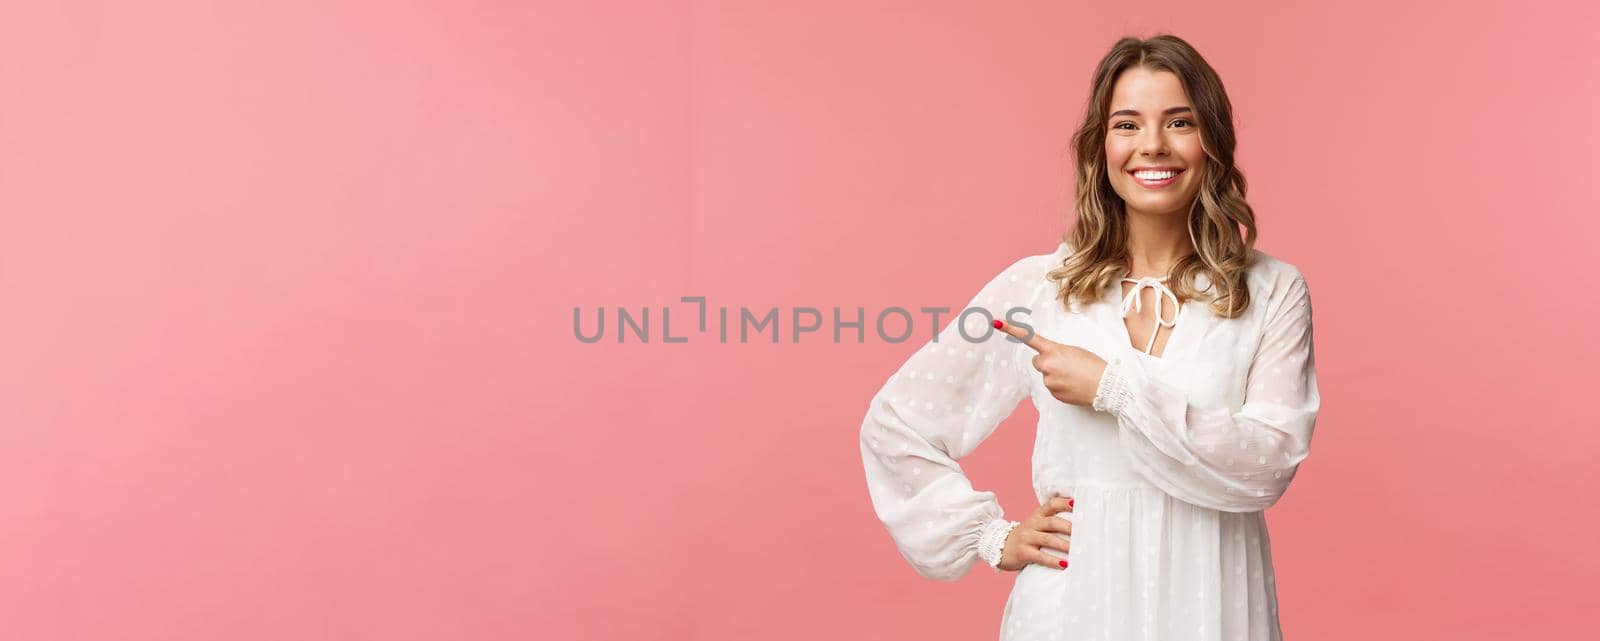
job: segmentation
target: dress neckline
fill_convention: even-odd
[[[1135,352],[1151,359],[1164,360],[1174,347],[1174,340],[1178,334],[1177,325],[1184,318],[1185,307],[1165,284],[1168,276],[1138,278],[1124,277],[1119,280],[1118,286],[1110,298],[1114,301],[1121,297],[1120,312],[1115,319],[1122,337],[1122,344]],[[1141,291],[1144,287],[1156,291],[1155,325],[1144,349],[1140,350],[1133,346],[1133,340],[1124,319],[1131,314],[1142,310],[1142,302]],[[1161,327],[1167,327],[1171,329],[1168,340],[1160,356],[1150,353]],[[1166,320],[1162,311],[1165,300],[1170,300],[1174,309],[1171,320]],[[1120,282],[1128,282],[1135,283],[1133,289],[1125,295],[1121,294]]]

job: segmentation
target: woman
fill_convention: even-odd
[[[1216,73],[1185,41],[1173,36],[1119,40],[1096,70],[1087,116],[1076,136],[1077,221],[1054,252],[1022,258],[999,273],[970,301],[969,310],[911,357],[874,396],[861,430],[862,452],[873,506],[904,557],[924,577],[956,581],[980,558],[997,570],[1020,570],[1002,616],[1002,640],[1111,639],[1115,640],[1280,639],[1270,547],[1263,511],[1281,497],[1307,453],[1320,402],[1313,359],[1311,303],[1306,282],[1296,267],[1259,250],[1244,178],[1235,166],[1231,106]],[[1006,519],[993,493],[974,490],[956,462],[978,446],[1025,396],[1039,411],[1032,476],[1040,507],[1017,521]]]

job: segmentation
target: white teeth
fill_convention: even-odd
[[[1135,176],[1143,180],[1155,181],[1168,179],[1176,175],[1179,172],[1169,171],[1162,172],[1150,171],[1135,172]]]

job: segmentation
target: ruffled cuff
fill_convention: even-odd
[[[1118,415],[1133,397],[1123,370],[1126,364],[1122,355],[1114,357],[1107,362],[1102,375],[1098,383],[1095,396],[1092,402],[1092,409]]]
[[[1002,559],[1004,544],[1009,534],[1019,523],[1001,518],[997,518],[987,524],[980,536],[978,544],[978,556],[996,572],[1000,572],[998,564]]]

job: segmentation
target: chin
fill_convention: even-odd
[[[1186,213],[1186,208],[1184,204],[1176,200],[1163,198],[1164,199],[1137,201],[1125,201],[1129,207],[1147,213],[1167,214],[1180,215]]]
[[[1198,198],[1198,192],[1188,193],[1181,197],[1168,193],[1158,194],[1140,193],[1143,189],[1134,185],[1134,197],[1130,198],[1121,193],[1118,194],[1126,205],[1132,208],[1147,212],[1164,212],[1181,211],[1186,212],[1189,204],[1193,199]]]

